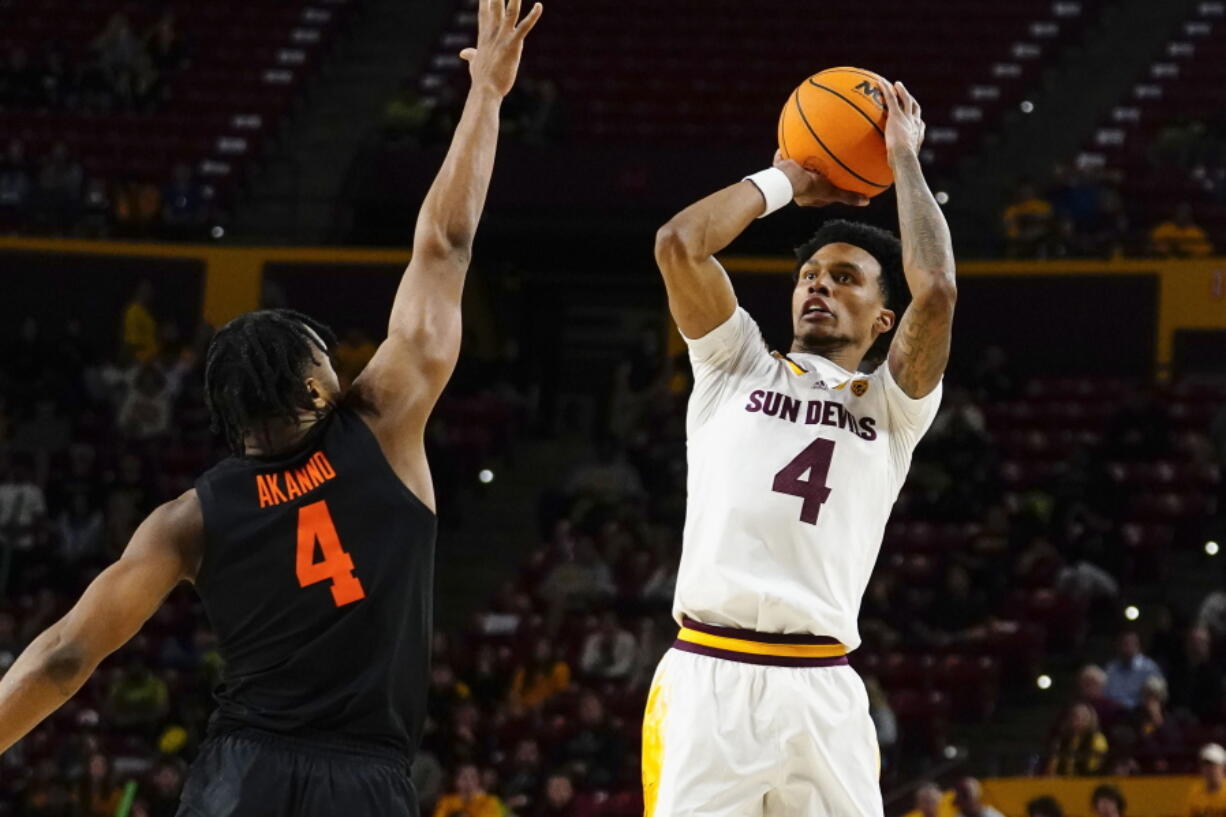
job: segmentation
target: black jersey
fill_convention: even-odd
[[[386,747],[411,756],[416,749],[424,719],[431,632],[435,516],[395,475],[371,430],[353,409],[341,406],[319,423],[296,450],[276,457],[236,457],[220,462],[195,483],[203,511],[205,548],[196,586],[218,639],[225,668],[209,733],[218,734],[245,727],[305,737],[334,738]]]

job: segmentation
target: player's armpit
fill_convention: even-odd
[[[0,752],[5,751],[73,695],[105,657],[128,641],[159,607],[167,595],[182,580],[195,578],[203,547],[203,516],[194,490],[158,508],[139,527],[121,558],[105,570],[93,581],[73,608],[32,642],[0,681]]]
[[[934,286],[915,298],[906,310],[889,348],[887,364],[894,379],[909,397],[916,399],[926,396],[939,384],[949,359],[956,292],[952,286]]]

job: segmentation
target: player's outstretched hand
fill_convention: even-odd
[[[922,117],[922,110],[920,105],[900,81],[892,83],[882,80],[879,84],[884,94],[888,113],[885,128],[885,141],[888,155],[893,155],[899,148],[917,155],[923,141],[926,127]]]
[[[543,6],[537,1],[521,20],[521,0],[478,0],[478,40],[475,47],[465,48],[459,55],[461,59],[468,61],[474,87],[485,87],[504,97],[510,91],[516,78],[525,38],[541,17]]]
[[[795,203],[800,206],[811,207],[825,206],[834,203],[840,203],[856,206],[866,206],[870,200],[861,194],[841,189],[835,186],[822,174],[807,169],[793,160],[783,159],[777,150],[773,162],[774,167],[784,172],[792,182]]]

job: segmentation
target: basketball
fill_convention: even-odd
[[[878,75],[864,70],[850,67],[837,67],[824,70],[808,78],[797,87],[784,106],[778,125],[779,148],[783,157],[794,160],[806,168],[823,174],[837,187],[871,197],[885,191],[893,183],[893,175],[887,161],[884,137],[884,128],[887,115]]]

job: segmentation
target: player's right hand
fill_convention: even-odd
[[[474,88],[482,87],[504,96],[511,90],[517,74],[524,40],[541,16],[544,7],[538,1],[520,21],[521,0],[479,0],[477,46],[463,49],[458,56],[469,63]]]
[[[776,151],[772,166],[783,171],[792,183],[794,194],[794,201],[797,205],[807,207],[818,207],[836,203],[847,204],[853,206],[866,206],[870,200],[861,194],[841,189],[835,186],[822,174],[807,169],[791,159],[783,159],[780,152]]]

